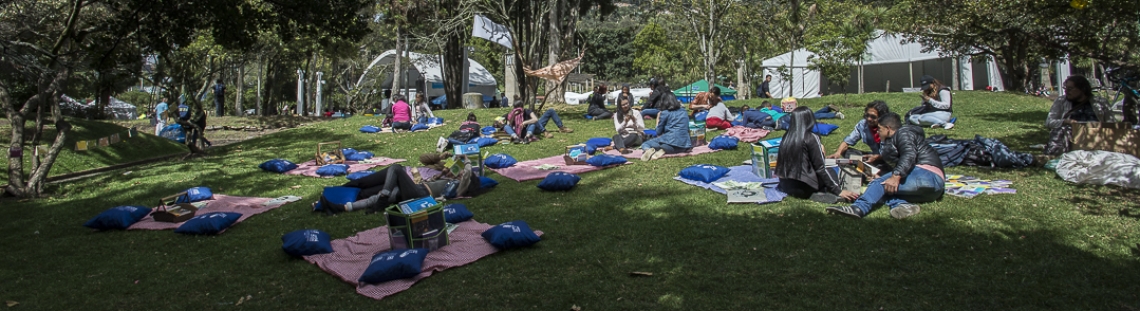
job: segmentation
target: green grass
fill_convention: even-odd
[[[188,152],[185,147],[175,142],[152,135],[142,135],[128,138],[127,128],[111,123],[71,118],[67,118],[73,127],[65,141],[64,147],[48,176],[55,176],[166,155]],[[115,134],[119,134],[122,142],[104,147],[93,147],[85,151],[76,151],[76,142],[86,140],[94,140]],[[10,125],[5,122],[4,127],[0,127],[0,144],[6,145],[10,144]],[[45,126],[45,132],[41,142],[49,145],[55,138],[54,126]],[[8,178],[7,170],[9,158],[5,156],[0,161],[0,167],[4,168],[0,173],[0,179],[6,185]],[[26,148],[24,159],[25,172],[30,172],[32,148]],[[153,135],[153,127],[139,127],[141,135],[144,131]],[[27,137],[31,138],[31,126],[25,133]]]
[[[1044,169],[996,170],[965,167],[949,168],[948,173],[1014,181],[1019,194],[981,196],[971,199],[952,197],[922,205],[922,214],[900,221],[879,209],[862,221],[824,214],[822,204],[793,199],[770,205],[725,205],[723,196],[671,180],[681,168],[698,163],[732,166],[748,158],[747,149],[641,163],[585,174],[577,189],[564,193],[541,192],[534,181],[520,183],[492,174],[502,185],[485,195],[464,201],[480,221],[494,224],[521,218],[547,234],[532,248],[505,251],[462,267],[438,273],[405,291],[378,302],[355,293],[354,288],[302,260],[290,258],[280,250],[280,235],[300,228],[319,228],[340,239],[383,224],[382,216],[350,213],[329,217],[309,213],[308,203],[317,197],[322,186],[343,183],[343,179],[318,179],[262,173],[255,164],[277,157],[306,161],[319,141],[342,140],[347,146],[416,162],[418,154],[433,149],[435,138],[452,131],[466,110],[438,111],[451,125],[425,133],[361,134],[357,129],[376,120],[361,117],[314,124],[215,149],[209,158],[132,168],[133,175],[109,174],[49,188],[52,198],[24,202],[0,201],[0,243],[6,251],[0,259],[0,300],[18,301],[21,308],[43,310],[186,310],[190,309],[325,310],[387,309],[394,310],[565,310],[576,304],[586,310],[714,309],[737,310],[1126,310],[1140,308],[1136,192],[1112,187],[1080,186],[1063,182]],[[92,232],[80,224],[109,206],[146,203],[199,184],[230,195],[273,197],[289,194],[302,195],[305,200],[253,218],[216,237],[189,237],[169,232]],[[978,92],[958,92],[955,99],[958,128],[928,131],[965,139],[977,134],[1000,139],[1017,150],[1046,141],[1043,123],[1050,102],[1039,98]],[[527,145],[494,146],[487,149],[525,160],[560,154],[564,146],[597,136],[611,136],[612,122],[587,122],[581,117],[584,107],[564,107],[563,118],[577,132]],[[853,117],[861,114],[862,103],[882,98],[900,112],[918,103],[916,94],[870,94],[852,97],[842,111]],[[857,120],[837,120],[842,129],[824,140],[833,149]],[[843,100],[838,96],[800,102],[814,108]],[[475,111],[484,122],[504,109]],[[630,277],[632,271],[653,272],[652,277]],[[236,308],[239,297],[254,297]]]

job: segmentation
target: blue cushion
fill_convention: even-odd
[[[497,130],[495,127],[491,126],[486,126],[481,129],[481,133],[484,135],[493,135]]]
[[[742,126],[745,124],[741,121],[733,121],[729,123],[733,126]]]
[[[186,138],[186,134],[184,129],[178,124],[172,124],[165,127],[159,132],[161,137],[179,142],[180,143],[185,143]]]
[[[427,124],[430,125],[441,125],[444,123],[444,119],[441,117],[430,117],[432,118],[428,118]]]
[[[457,223],[469,220],[473,218],[473,213],[468,210],[465,204],[460,204],[449,204],[443,208],[443,212],[445,216],[445,222],[455,224]]]
[[[412,126],[409,131],[413,132],[418,131],[424,130],[428,130],[429,128],[426,124],[418,123]]]
[[[348,156],[352,155],[358,152],[358,151],[352,148],[345,148],[343,149],[342,150],[342,154],[347,157]]]
[[[588,120],[592,120],[593,118],[594,117],[588,114],[584,114],[584,118]]]
[[[498,140],[492,137],[480,137],[478,138],[477,138],[475,143],[481,147],[486,147],[494,145],[498,143]]]
[[[709,144],[709,148],[714,150],[725,149],[736,149],[739,142],[738,138],[726,135],[719,135],[712,140]]]
[[[345,160],[348,161],[363,161],[369,159],[370,159],[375,155],[371,152],[367,151],[359,151],[352,154],[353,155],[348,155],[346,154]]]
[[[656,130],[650,130],[646,129],[648,130],[644,130],[644,133],[649,137],[656,137],[657,135],[657,134]]]
[[[234,224],[243,215],[239,213],[227,212],[215,212],[198,215],[185,222],[174,231],[177,233],[200,235],[208,235],[217,234]]]
[[[342,205],[347,203],[356,201],[359,193],[362,189],[353,187],[335,186],[331,187],[325,187],[322,193],[324,199],[332,204],[340,204]],[[324,210],[319,200],[318,202],[314,207],[314,211],[319,211]]]
[[[710,183],[719,179],[728,173],[729,169],[725,167],[705,164],[696,164],[698,165],[693,165],[684,169],[679,172],[679,176],[686,179],[701,181],[706,183]]]
[[[282,236],[283,250],[288,254],[292,256],[306,256],[319,254],[332,253],[331,239],[329,235],[322,231],[314,229],[305,229],[291,232]]]
[[[537,186],[538,188],[549,191],[567,191],[572,189],[581,179],[578,175],[564,172],[554,172],[547,175]]]
[[[605,154],[594,156],[586,160],[586,163],[594,166],[601,167],[624,164],[628,161],[625,157],[613,155]]]
[[[427,249],[419,248],[417,249],[411,249],[391,250],[374,255],[369,265],[358,280],[359,282],[369,284],[376,284],[388,281],[413,277],[421,273],[423,261],[428,253]]]
[[[479,178],[481,182],[481,188],[485,189],[490,188],[492,188],[498,185],[500,183],[495,180],[491,178],[484,176],[479,177]]]
[[[705,122],[707,118],[708,112],[706,111],[701,111],[694,114],[694,118],[696,122]]]
[[[612,139],[603,137],[594,137],[596,138],[591,138],[587,140],[586,145],[586,152],[591,155],[595,154],[597,149],[603,148],[612,145]]]
[[[482,233],[482,237],[495,247],[501,249],[508,249],[516,247],[523,247],[532,245],[540,241],[540,239],[525,221],[517,220],[497,225],[487,230]]]
[[[362,178],[370,175],[374,173],[373,171],[369,171],[365,170],[367,171],[360,171],[351,173],[345,176],[349,180],[354,180]]]
[[[265,162],[259,165],[259,169],[260,168],[266,171],[279,173],[283,173],[297,168],[299,166],[287,160],[281,159],[274,159]]]
[[[484,165],[490,168],[497,169],[510,167],[519,162],[509,155],[500,153],[489,155],[484,161]]]
[[[812,132],[820,135],[824,135],[824,136],[828,135],[840,127],[832,124],[821,123],[817,123],[813,128]]]
[[[212,199],[213,197],[211,189],[207,187],[192,187],[194,188],[187,189],[185,194],[181,196],[176,199],[175,203],[189,203]]]
[[[370,125],[366,125],[360,128],[360,132],[365,133],[376,133],[382,130],[381,129],[381,128],[374,126]]]
[[[102,230],[111,229],[125,229],[146,216],[151,212],[150,208],[139,206],[117,206],[102,212],[93,218],[84,223],[85,227]]]
[[[348,165],[340,164],[328,164],[330,165],[325,165],[317,169],[316,173],[321,176],[333,176],[344,175],[348,173]]]

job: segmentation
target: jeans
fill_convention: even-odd
[[[546,132],[546,126],[549,121],[553,120],[555,125],[560,129],[564,127],[563,123],[560,117],[554,109],[547,109],[539,118],[537,125],[535,133],[539,133]],[[527,131],[532,131],[529,127]]]
[[[789,114],[782,116],[779,120],[778,125],[775,129],[782,130],[787,130],[790,126],[790,114]]]
[[[157,122],[156,124],[155,133],[156,136],[160,135],[161,131],[166,125],[166,123],[164,119],[160,118]]]
[[[427,123],[429,118],[425,116],[420,116],[422,117],[417,118],[417,123],[421,124],[425,124]]]
[[[659,109],[649,108],[650,109],[646,109],[642,110],[642,115],[650,117],[656,119],[660,111]]]
[[[515,130],[511,125],[504,125],[503,130],[512,137],[519,137],[518,133]],[[536,129],[536,124],[530,124],[525,127],[526,133],[526,137],[534,134]]]
[[[868,186],[866,191],[854,202],[853,206],[861,210],[866,215],[874,208],[886,204],[892,209],[903,203],[920,203],[931,202],[941,197],[944,192],[944,180],[934,173],[916,166],[907,177],[901,181],[896,192],[892,194],[886,194],[882,183],[894,173],[888,173],[872,181]]]
[[[393,122],[392,125],[393,129],[410,130],[412,126],[413,125],[409,122]]]
[[[670,154],[682,152],[684,150],[679,150],[675,147],[661,142],[657,139],[651,139],[645,142],[641,145],[641,149],[660,149],[664,150],[666,154]]]
[[[625,149],[631,146],[636,146],[642,144],[643,142],[642,136],[639,134],[631,134],[627,136],[623,137],[622,134],[616,134],[612,139],[616,149]]]
[[[922,114],[911,115],[908,121],[913,124],[918,125],[939,125],[944,124],[949,122],[951,118],[951,113],[944,111],[938,111]]]
[[[815,112],[814,111],[814,115],[815,119],[831,119],[836,118],[836,114],[835,113],[830,107],[826,106]]]

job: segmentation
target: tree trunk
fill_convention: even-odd
[[[70,75],[70,70],[65,69],[54,77],[51,83],[45,88],[41,88],[41,92],[26,101],[21,109],[17,111],[5,86],[0,86],[0,96],[12,127],[10,150],[20,150],[21,157],[12,157],[8,158],[9,166],[9,185],[4,189],[7,193],[19,197],[33,197],[41,194],[49,172],[62,148],[71,127],[69,123],[64,120],[59,108],[59,99]],[[23,169],[23,156],[25,117],[32,107],[50,109],[57,129],[55,139],[46,156],[38,165],[31,168],[30,174],[25,175]]]
[[[549,41],[548,54],[548,65],[553,65],[559,63],[559,57],[562,51],[561,46],[562,41],[561,30],[561,21],[560,14],[563,0],[550,0],[550,8],[549,26],[550,32],[547,37]],[[548,98],[544,101],[564,102],[564,94],[562,91],[562,85],[547,80],[546,87]]]
[[[401,88],[402,76],[402,46],[400,29],[397,25],[396,32],[395,57],[391,88],[391,94],[396,96]],[[452,97],[448,96],[448,100],[452,99]]]
[[[451,33],[446,40],[443,53],[443,71],[444,89],[448,108],[454,109],[462,107],[462,85],[463,79],[462,75],[464,71],[462,67],[464,63],[462,38],[460,34]]]
[[[239,117],[244,115],[243,106],[244,85],[245,71],[245,66],[244,62],[238,66],[237,71],[237,77],[235,83],[236,94],[234,104],[235,102],[236,112],[234,115]]]

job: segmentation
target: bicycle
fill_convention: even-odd
[[[1133,129],[1140,129],[1140,122],[1137,102],[1140,97],[1140,90],[1131,86],[1132,82],[1140,81],[1140,73],[1131,68],[1115,67],[1107,70],[1106,75],[1118,85],[1115,90],[1116,93],[1110,104],[1114,106],[1120,101],[1122,96],[1124,97],[1121,107],[1124,122],[1133,125]],[[1117,110],[1113,107],[1114,112]]]

